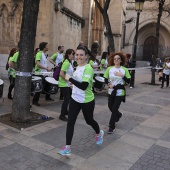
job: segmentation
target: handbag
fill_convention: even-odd
[[[61,62],[58,64],[59,65],[54,68],[53,78],[58,81],[60,73],[61,68],[62,66],[62,62]]]

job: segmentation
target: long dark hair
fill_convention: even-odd
[[[12,48],[10,51],[8,58],[9,61],[9,58],[13,56],[17,50],[16,48]]]
[[[17,50],[16,48],[12,48],[9,54],[9,57],[13,56]]]
[[[40,49],[38,48],[37,47],[34,51],[34,58]]]
[[[103,52],[102,55],[101,60],[103,59],[107,59],[106,58],[108,54],[108,52]]]
[[[67,49],[64,57],[64,61],[63,62],[67,59],[70,63],[71,62],[69,58],[69,55],[72,53],[76,54],[74,53],[76,52],[72,49]]]

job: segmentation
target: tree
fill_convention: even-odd
[[[34,50],[36,31],[38,14],[39,8],[39,4],[40,0],[24,0],[23,5],[23,12],[21,30],[19,48],[19,55],[17,65],[17,71],[18,71],[15,82],[14,101],[13,99],[12,112],[11,121],[16,122],[25,122],[31,119],[30,114],[30,100],[31,82],[31,78],[30,73],[32,72],[33,64]],[[12,0],[16,2],[20,0]]]
[[[155,74],[156,60],[157,56],[158,58],[159,48],[159,37],[160,27],[160,23],[162,15],[164,8],[165,0],[158,0],[159,5],[158,10],[158,14],[156,26],[156,54],[155,52],[156,56],[152,56],[153,63],[152,65],[153,69],[152,67],[152,73],[151,84],[154,85],[155,83]]]
[[[109,7],[110,1],[111,0],[106,0],[104,6],[104,8],[102,8],[102,7],[98,1],[99,0],[94,0],[96,5],[98,8],[103,17],[104,22],[106,29],[106,33],[108,40],[109,48],[110,52],[115,52],[115,47],[114,42],[113,35],[110,22],[109,17],[107,12]]]

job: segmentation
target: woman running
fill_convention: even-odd
[[[62,155],[66,155],[69,156],[71,155],[71,151],[70,146],[71,148],[71,143],[74,131],[74,126],[78,115],[81,109],[83,113],[86,123],[92,127],[96,133],[96,143],[97,145],[101,145],[103,141],[104,130],[100,130],[98,123],[93,119],[93,113],[95,105],[94,95],[92,91],[92,89],[93,75],[94,75],[92,67],[88,64],[87,63],[88,53],[86,48],[82,46],[79,46],[76,51],[76,55],[75,58],[78,64],[78,66],[76,70],[73,74],[72,78],[68,75],[65,76],[65,79],[70,81],[73,85],[72,94],[69,106],[69,110],[67,127],[66,136],[66,146],[61,149],[58,153]]]
[[[130,82],[130,75],[128,69],[122,66],[124,65],[126,60],[125,61],[126,56],[123,53],[119,52],[120,53],[110,54],[109,59],[109,66],[106,71],[104,75],[106,84],[108,84],[108,106],[110,110],[112,113],[109,124],[109,127],[108,134],[112,134],[115,128],[115,123],[119,121],[119,120],[122,116],[122,113],[118,110],[122,101],[126,102],[125,101],[125,86],[124,88],[125,82],[129,84]]]
[[[59,86],[64,99],[63,104],[62,102],[61,113],[59,117],[60,120],[67,121],[67,117],[66,119],[65,115],[68,115],[68,107],[71,95],[71,89],[70,84],[71,86],[70,82],[69,82],[65,79],[65,75],[67,74],[71,76],[73,75],[73,71],[74,71],[72,64],[72,61],[74,58],[75,53],[73,49],[68,49],[66,52],[65,57],[64,55],[64,60],[61,68],[59,80],[58,85]]]

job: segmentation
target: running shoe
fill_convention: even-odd
[[[102,130],[100,130],[100,135],[96,135],[96,143],[97,145],[101,145],[103,142],[104,131]]]
[[[57,153],[63,156],[70,156],[71,154],[71,149],[70,149],[66,146],[65,146]]]
[[[113,131],[116,130],[109,127],[108,134],[113,134]]]

